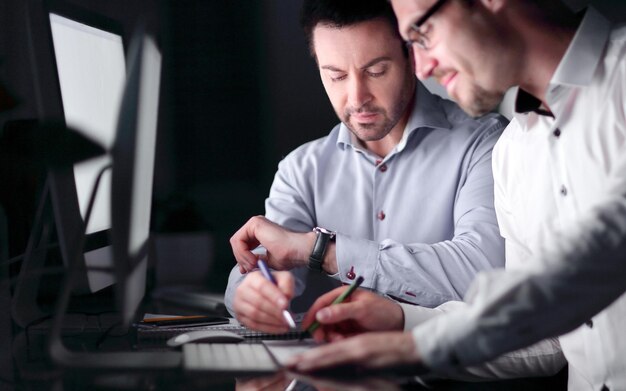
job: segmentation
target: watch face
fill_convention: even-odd
[[[330,231],[324,228],[320,227],[315,227],[313,230],[313,231],[318,232],[329,235],[331,239],[335,237],[336,235],[336,233],[332,231]]]

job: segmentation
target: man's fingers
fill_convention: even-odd
[[[246,277],[246,279],[237,290],[237,297],[241,300],[251,303],[266,312],[273,313],[279,315],[283,309],[287,308],[288,303],[284,294],[271,282],[265,279],[259,272],[255,272]]]
[[[293,297],[294,293],[294,286],[295,284],[293,275],[289,272],[276,272],[273,274],[277,282],[278,288],[289,301]]]
[[[287,307],[287,300],[283,294],[273,283],[269,281],[257,271],[249,274],[237,289],[233,306],[238,319],[247,318],[247,325],[253,326],[257,328],[262,326],[264,331],[269,331],[267,327],[279,327],[283,329],[287,326],[282,314],[282,310]]]
[[[230,239],[230,242],[235,258],[241,267],[246,271],[252,271],[256,266],[256,255],[251,252],[251,250],[257,247],[260,243],[256,236],[255,231],[260,221],[265,219],[258,216],[250,218]]]
[[[285,324],[284,320],[280,323],[264,323],[257,318],[242,316],[237,319],[241,322],[240,323],[249,328],[255,330],[271,333],[285,333],[289,331],[289,327]]]
[[[328,306],[319,310],[316,314],[316,320],[323,324],[332,324],[354,319],[358,321],[363,314],[361,303],[355,302],[347,302]]]
[[[235,311],[238,316],[244,315],[250,317],[258,318],[264,322],[278,323],[282,318],[282,312],[276,309],[276,306],[269,303],[263,300],[258,300],[250,299],[250,297],[242,297],[236,301],[233,306]]]
[[[332,290],[319,297],[308,310],[302,322],[303,327],[307,327],[316,320],[316,316],[317,312],[321,309],[329,306],[347,287],[340,287]]]
[[[374,333],[361,335],[356,337],[348,338],[312,349],[300,355],[292,357],[286,364],[289,368],[302,372],[308,372],[348,364],[360,366],[366,368],[378,368],[404,364],[420,364],[420,357],[414,344],[413,338],[410,333],[394,332]]]
[[[262,310],[258,307],[245,302],[243,302],[238,304],[238,306],[235,310],[237,314],[237,319],[245,326],[252,329],[270,332],[286,332],[289,327],[285,324],[285,320],[281,317],[277,317],[275,314],[266,312]]]
[[[257,257],[249,251],[245,250],[238,252],[233,249],[234,256],[243,274],[247,273],[246,272],[254,270],[257,266]]]
[[[287,308],[289,303],[288,299],[278,286],[275,285],[264,277],[259,274],[251,284],[256,293],[260,295],[268,305],[275,309],[276,313],[281,313],[283,309]]]
[[[361,360],[358,355],[361,351],[354,352],[353,339],[346,340],[321,346],[310,350],[300,355],[291,358],[287,363],[288,367],[300,372],[307,372],[332,367],[346,363],[354,363]]]

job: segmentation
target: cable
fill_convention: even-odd
[[[101,345],[114,329],[119,326],[123,326],[121,321],[115,323],[110,326],[100,335],[95,344],[96,348],[99,348]],[[114,337],[120,337],[125,336],[128,334],[128,330],[124,333],[119,335],[115,335]]]
[[[0,267],[6,266],[10,266],[10,265],[19,261],[23,259],[25,254],[21,254],[19,255],[4,261],[0,262]],[[49,250],[60,247],[58,243],[55,243],[48,245],[45,250]]]
[[[54,316],[52,328],[49,335],[49,342],[52,355],[59,354],[72,354],[62,342],[61,335],[64,317],[69,304],[74,277],[77,270],[76,266],[80,264],[80,259],[85,243],[86,232],[90,219],[98,189],[102,178],[105,171],[111,168],[113,164],[108,164],[101,169],[97,177],[90,196],[89,201],[84,220],[84,224],[81,235],[77,239],[78,244],[75,255],[71,253],[69,261],[64,287],[56,303],[56,312]]]

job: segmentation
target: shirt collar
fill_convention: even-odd
[[[450,129],[451,125],[447,119],[439,103],[440,98],[430,93],[426,87],[421,82],[417,81],[414,101],[412,111],[404,131],[403,136],[395,150],[400,152],[405,146],[409,136],[416,130],[422,127]],[[341,123],[337,140],[337,146],[352,145],[350,146],[358,145],[352,132],[348,129],[344,123]]]
[[[563,87],[572,86],[585,86],[590,83],[600,61],[610,34],[611,24],[599,12],[592,7],[588,7],[582,20],[565,54],[561,60],[549,84],[546,99],[550,105],[558,96]],[[515,104],[515,110],[519,113],[526,113],[533,111],[542,115],[551,115],[553,114],[540,108],[541,101],[524,90],[519,89]]]
[[[610,35],[611,25],[609,21],[596,10],[592,7],[589,7],[566,52],[555,72],[550,83],[549,91],[554,86],[562,85],[577,86],[586,86],[591,82],[594,74],[603,54]]]
[[[523,113],[534,112],[540,115],[554,116],[549,111],[541,108],[541,101],[537,98],[531,94],[520,88],[518,91],[516,100],[515,105],[515,111],[518,113]]]

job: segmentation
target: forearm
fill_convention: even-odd
[[[343,282],[350,283],[349,272],[366,278],[363,286],[394,298],[428,307],[433,307],[451,300],[462,300],[471,282],[479,271],[503,266],[504,260],[503,248],[495,228],[484,233],[476,232],[474,236],[482,241],[482,247],[465,235],[460,235],[452,240],[431,244],[403,244],[388,240],[379,243],[372,241],[352,238],[339,233],[337,239],[337,261],[339,273],[337,277]]]
[[[231,316],[235,316],[233,305],[237,288],[242,282],[246,275],[247,274],[241,274],[237,265],[231,271],[229,277],[228,282],[224,296],[224,301],[227,309]]]
[[[493,360],[481,365],[464,368],[458,368],[440,375],[446,378],[467,381],[480,381],[500,379],[507,379],[527,377],[550,376],[555,374],[566,365],[566,361],[557,338],[551,338],[540,342],[532,346],[504,354]],[[406,304],[401,304],[405,321],[404,330],[408,331],[432,318],[456,311],[461,311],[469,305],[465,302],[451,301],[434,308],[428,308]]]

